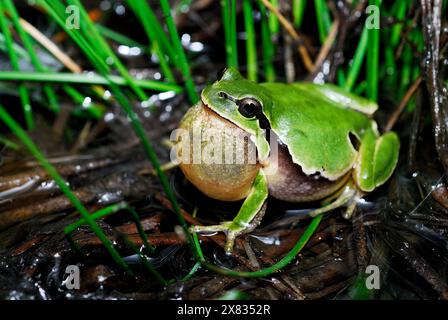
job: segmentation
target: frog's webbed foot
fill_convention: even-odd
[[[266,209],[266,203],[265,201],[261,208],[259,208],[252,219],[249,223],[243,223],[236,219],[236,218],[232,221],[226,221],[221,223],[217,225],[203,226],[192,226],[190,229],[191,232],[200,233],[208,233],[223,232],[226,236],[226,243],[224,248],[227,253],[231,253],[233,250],[235,239],[239,236],[248,233],[252,231],[260,224],[261,220],[265,213]]]
[[[352,183],[348,183],[342,190],[337,198],[332,202],[326,205],[321,208],[313,210],[309,214],[312,218],[320,214],[328,212],[344,206],[346,206],[346,209],[342,216],[346,219],[350,219],[356,207],[356,203],[362,197],[362,192]]]
[[[248,228],[244,226],[240,226],[236,224],[232,221],[225,221],[220,224],[216,225],[204,226],[193,226],[190,230],[197,233],[204,233],[223,232],[226,236],[225,252],[229,253],[233,251],[234,244],[236,237],[244,233],[251,232]]]

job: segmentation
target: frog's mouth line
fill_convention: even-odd
[[[268,120],[265,115],[261,112],[260,114],[256,116],[256,118],[259,122],[260,128],[270,131],[271,127]],[[204,109],[210,112],[216,116],[226,121],[230,122],[235,125],[231,120],[223,116],[212,109],[207,105],[201,97],[200,103]]]
[[[233,122],[226,118],[221,115],[212,109],[201,99],[200,104],[201,102],[201,105],[207,112],[223,121],[228,123],[233,126],[236,126]]]

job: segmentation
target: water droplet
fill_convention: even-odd
[[[106,11],[110,9],[111,7],[111,2],[107,0],[102,0],[104,1],[101,1],[100,5],[100,9],[104,11]]]
[[[82,106],[83,108],[87,108],[90,107],[91,103],[92,103],[92,99],[89,97],[85,97],[83,101]]]
[[[55,189],[57,185],[56,184],[54,180],[49,180],[51,181],[45,181],[40,184],[39,189],[40,190],[50,190]]]
[[[175,92],[173,91],[166,91],[168,92],[163,92],[159,94],[158,95],[159,100],[166,100],[174,97],[175,96]]]
[[[98,201],[99,204],[107,204],[117,202],[121,200],[122,198],[122,192],[120,191],[116,191],[118,192],[108,192],[101,195]]]
[[[132,57],[139,56],[142,54],[142,50],[138,47],[131,47],[124,45],[120,45],[118,48],[118,53],[124,56],[130,56]]]
[[[104,120],[106,123],[114,120],[115,117],[113,113],[109,112],[110,113],[106,113],[104,116]]]
[[[115,11],[117,15],[124,15],[126,11],[126,8],[121,4],[120,4],[115,7]]]
[[[185,4],[181,5],[180,11],[183,13],[187,13],[189,10],[189,5]]]
[[[151,106],[151,101],[149,100],[145,100],[147,101],[142,101],[140,104],[141,108],[147,108]]]
[[[322,84],[325,82],[324,79],[324,74],[323,72],[319,72],[315,77],[313,80],[313,83]]]
[[[107,57],[105,61],[107,63],[105,64],[112,65],[114,63],[114,59],[111,57]]]
[[[322,70],[325,75],[328,75],[330,71],[330,63],[327,59],[323,64],[322,66]]]
[[[105,90],[103,94],[103,99],[108,100],[110,99],[112,95],[110,91],[109,90]]]
[[[158,56],[156,54],[152,54],[151,57],[151,62],[154,63],[158,64],[159,62]]]
[[[183,34],[181,37],[181,42],[183,46],[188,46],[191,40],[191,36],[188,34]]]
[[[202,52],[204,49],[204,45],[200,42],[194,42],[190,44],[189,49],[190,51],[195,52]]]

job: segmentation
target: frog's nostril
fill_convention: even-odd
[[[227,99],[236,103],[237,103],[237,100],[232,97],[224,92],[220,92],[219,91],[218,96],[224,99]]]

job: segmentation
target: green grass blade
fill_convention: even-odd
[[[65,15],[64,6],[60,7],[62,4],[56,1],[48,2],[45,0],[36,0],[37,4],[43,8],[55,22],[57,22],[62,29],[68,34],[69,34],[78,46],[84,53],[88,57],[91,62],[95,60],[96,68],[102,72],[110,72],[110,67],[106,63],[81,35],[81,33],[77,31],[75,32],[67,27],[65,23],[64,16]],[[49,4],[51,3],[54,7]]]
[[[137,0],[137,4],[145,11],[139,12],[142,16],[147,22],[151,28],[152,31],[157,40],[156,41],[159,45],[162,53],[163,52],[168,56],[171,63],[180,69],[180,65],[177,57],[176,51],[173,46],[158,20],[155,14],[149,5],[146,1]]]
[[[143,264],[153,275],[159,283],[163,285],[165,287],[168,283],[162,276],[154,267],[150,262],[146,255],[142,254],[142,253],[138,247],[131,241],[130,241],[126,235],[124,235],[124,239],[126,244],[139,256]]]
[[[113,51],[110,47],[107,42],[102,36],[91,20],[83,5],[81,4],[79,0],[68,0],[69,4],[77,6],[80,10],[82,20],[80,21],[80,25],[82,26],[86,25],[87,27],[86,31],[93,36],[91,44],[93,46],[98,44],[97,49],[103,48],[105,54],[106,60],[110,58],[112,59],[114,65],[117,69],[123,78],[125,78],[128,83],[130,88],[134,91],[137,96],[141,101],[145,101],[149,99],[149,98],[143,90],[136,85],[133,79],[130,75],[127,69]],[[88,37],[85,38],[89,39]]]
[[[231,56],[232,49],[231,47],[230,36],[230,26],[229,15],[228,0],[220,0],[221,10],[222,23],[224,32],[225,47],[227,63],[227,66],[231,66],[230,65],[232,61]]]
[[[235,0],[220,0],[221,4],[222,16],[225,38],[225,44],[227,59],[227,66],[232,67],[238,68],[238,60],[237,43],[236,32],[237,34],[236,25],[236,4]]]
[[[234,48],[233,38],[234,36],[232,32],[231,13],[231,0],[221,0],[222,20],[224,30],[225,42],[226,55],[227,61],[227,66],[237,68],[238,64],[238,59],[236,49],[236,45]]]
[[[324,43],[327,36],[331,27],[331,19],[328,6],[325,0],[314,0],[317,22],[319,34],[319,36],[321,43]]]
[[[251,0],[243,0],[243,10],[245,27],[246,35],[246,46],[247,68],[247,76],[249,80],[258,81],[257,71],[258,67],[257,62],[257,55],[254,25],[252,3],[251,5]]]
[[[3,144],[5,147],[10,148],[16,151],[20,150],[20,146],[16,143],[9,139],[4,136],[5,135],[0,134],[0,144]]]
[[[402,57],[402,66],[400,72],[399,90],[399,97],[402,97],[405,93],[410,85],[411,81],[412,72],[413,58],[412,50],[409,46],[405,46],[403,50]]]
[[[38,148],[21,127],[1,105],[0,108],[0,118],[21,141],[29,151],[37,160],[41,166],[45,169],[68,199],[85,220],[88,225],[102,242],[117,264],[121,266],[127,273],[132,274],[132,272],[116,250],[112,245],[109,240],[101,229],[92,218],[90,214],[78,198],[73,193],[70,189],[66,181],[62,178],[54,167],[50,163],[44,155]]]
[[[232,51],[232,66],[236,68],[238,68],[238,57],[237,36],[237,5],[236,0],[230,0],[230,29],[229,27],[231,41]]]
[[[170,36],[178,57],[180,65],[183,78],[185,82],[186,89],[191,103],[196,103],[199,99],[191,74],[187,59],[185,54],[179,37],[178,32],[171,14],[169,5],[168,0],[160,0],[160,2],[165,19],[166,23]]]
[[[87,40],[83,37],[83,33],[78,30],[69,29],[65,22],[65,9],[61,2],[54,1],[50,2],[43,0],[35,0],[49,15],[72,39],[84,53],[89,60],[100,73],[109,74],[111,71],[110,66],[106,62],[114,62],[103,58],[99,55],[104,54],[101,49],[91,47]],[[94,91],[98,96],[102,98],[103,96],[102,88],[98,87],[94,87]]]
[[[366,81],[362,81],[351,91],[357,95],[361,96],[365,94],[365,92],[367,89],[367,83]]]
[[[96,221],[97,220],[105,217],[115,213],[122,210],[125,210],[131,214],[131,216],[135,223],[138,232],[144,244],[146,249],[150,252],[154,252],[155,248],[149,244],[147,236],[141,224],[140,219],[136,211],[125,202],[120,202],[122,203],[117,203],[97,211],[91,215],[92,219]],[[84,218],[80,218],[77,222],[73,223],[65,228],[64,231],[67,234],[71,233],[82,225],[87,224],[87,222]]]
[[[293,23],[296,28],[300,28],[302,24],[304,14],[306,7],[307,0],[293,0]]]
[[[305,246],[316,230],[320,223],[322,219],[322,215],[317,215],[319,216],[314,217],[304,232],[295,245],[283,258],[273,265],[267,268],[262,269],[257,271],[249,272],[241,272],[228,269],[217,266],[206,261],[202,252],[197,235],[193,233],[193,237],[197,254],[203,266],[210,270],[227,276],[236,277],[250,278],[265,277],[281,269],[291,262],[296,256]]]
[[[19,95],[24,112],[25,122],[28,129],[30,130],[34,129],[34,122],[33,118],[31,105],[30,101],[30,97],[28,91],[28,90],[22,82],[20,85],[19,83]]]
[[[27,51],[19,45],[15,43],[13,43],[13,49],[16,54],[18,57],[19,58],[24,60],[28,62],[32,61],[31,60]],[[8,53],[8,49],[6,45],[6,40],[3,34],[1,32],[0,35],[0,50],[5,52]]]
[[[10,14],[14,27],[22,41],[30,57],[32,63],[35,69],[39,72],[45,71],[45,69],[37,56],[30,39],[27,33],[23,29],[19,21],[19,16],[17,11],[12,1],[13,0],[5,0],[5,7]],[[49,102],[50,109],[55,112],[60,112],[60,107],[57,100],[56,95],[52,87],[47,84],[44,84],[43,88]]]
[[[149,48],[141,43],[130,38],[120,33],[100,24],[95,24],[96,29],[99,31],[102,36],[111,40],[119,44],[125,45],[131,47],[137,47],[144,51],[146,50],[149,51]]]
[[[107,66],[105,68],[98,56],[89,52],[88,56],[95,67],[109,82],[109,88],[117,101],[126,113],[136,134],[139,138],[148,157],[153,166],[162,185],[163,189],[171,203],[174,211],[180,224],[184,231],[184,236],[192,248],[193,244],[190,233],[188,231],[188,226],[180,211],[180,207],[175,196],[171,189],[167,178],[160,166],[159,161],[155,152],[146,136],[145,132],[142,125],[128,100],[124,94],[110,78]],[[43,0],[37,0],[55,20],[67,33],[70,37],[78,43],[84,44],[79,38],[77,33],[72,31],[71,29],[66,28],[65,23],[49,5]],[[87,51],[90,47],[82,47],[82,49]]]
[[[0,81],[23,81],[44,82],[67,83],[98,85],[108,85],[110,80],[120,86],[127,86],[128,82],[123,78],[119,76],[109,76],[109,80],[102,76],[94,73],[83,73],[79,74],[58,72],[60,73],[52,72],[43,72],[37,73],[31,72],[9,71],[0,71]],[[142,80],[134,79],[133,82],[142,89],[165,92],[163,91],[174,91],[175,93],[179,93],[183,92],[182,87],[174,84],[153,80]]]
[[[5,8],[2,1],[0,4],[0,28],[5,38],[5,42],[8,52],[12,68],[17,71],[20,70],[19,61],[17,56],[14,50],[12,36],[10,32],[7,20],[5,13]],[[28,90],[23,84],[19,84],[19,94],[24,114],[26,124],[28,129],[31,130],[34,128],[34,123]]]
[[[383,75],[384,83],[384,87],[387,88],[393,88],[396,83],[397,72],[397,68],[393,49],[390,47],[386,47],[384,53],[384,77]],[[395,94],[397,93],[396,91]]]
[[[356,82],[358,76],[362,65],[367,48],[368,40],[368,29],[364,26],[358,46],[355,52],[355,54],[349,71],[347,77],[344,87],[347,91],[351,91]]]
[[[280,30],[280,25],[277,16],[274,14],[270,13],[269,16],[269,27],[273,36],[278,34]],[[278,9],[279,7],[279,0],[270,0],[272,6]]]
[[[95,119],[99,119],[103,116],[105,112],[105,108],[103,105],[92,103],[86,106],[84,103],[86,96],[82,94],[77,90],[72,87],[67,85],[63,85],[63,89],[65,92],[75,103],[80,106],[76,108],[71,111],[74,116],[81,117],[87,113]]]
[[[338,83],[338,84],[340,87],[344,87],[345,86],[346,78],[344,71],[342,67],[339,67],[337,70],[336,75]]]
[[[150,12],[151,10],[149,6],[146,2],[137,0],[130,0],[128,3],[136,16],[138,17],[146,33],[147,37],[151,43],[155,53],[159,59],[160,65],[162,72],[165,76],[170,82],[175,82],[175,78],[170,68],[167,60],[164,53],[162,52],[158,37],[155,32],[155,28],[150,24],[150,20],[146,19],[146,17],[150,16]]]
[[[200,262],[196,262],[196,263],[189,272],[186,276],[181,279],[182,282],[188,281],[197,271],[200,268],[201,264]]]
[[[115,87],[116,85],[111,82],[110,85],[111,89],[119,103],[127,114],[130,120],[134,130],[139,138],[148,157],[162,185],[164,191],[171,203],[174,211],[180,224],[184,231],[184,235],[191,247],[193,247],[193,242],[190,234],[188,231],[188,226],[180,211],[180,207],[174,194],[170,186],[168,179],[161,168],[159,161],[155,152],[146,136],[144,129],[136,114],[132,109],[132,107],[127,100],[119,90],[117,91]]]
[[[378,77],[379,63],[379,57],[380,35],[380,30],[378,29],[372,28],[367,30],[368,36],[368,40],[367,60],[366,58],[367,66],[367,98],[373,101],[378,101],[378,83],[379,75]],[[380,8],[381,2],[380,0],[370,0],[369,4],[374,5]]]
[[[268,24],[268,20],[267,15],[266,8],[263,4],[259,2],[259,7],[261,15],[261,37],[263,52],[263,61],[265,80],[268,82],[275,82],[275,69],[273,63],[275,55],[275,48],[272,40],[272,36]]]
[[[401,39],[401,32],[403,28],[403,25],[407,7],[407,1],[398,1],[396,2],[395,15],[395,19],[399,21],[393,25],[391,35],[390,42],[389,42],[391,46],[395,48],[399,43]]]

